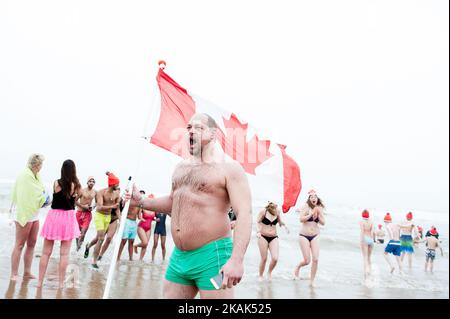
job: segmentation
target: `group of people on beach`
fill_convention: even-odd
[[[82,188],[76,174],[75,162],[68,160],[64,162],[61,171],[61,177],[53,184],[53,200],[46,194],[39,175],[44,159],[42,155],[35,154],[30,157],[27,168],[18,176],[11,199],[15,208],[16,241],[11,260],[11,280],[17,280],[20,257],[25,246],[24,277],[35,278],[31,273],[31,264],[39,227],[38,213],[41,208],[52,204],[41,231],[44,243],[39,269],[38,287],[42,286],[55,241],[61,241],[59,269],[59,284],[63,287],[72,239],[76,239],[76,250],[81,250],[90,223],[93,218],[97,233],[95,238],[86,244],[83,257],[89,258],[90,250],[94,246],[92,267],[98,268],[98,263],[102,258],[116,232],[122,211],[129,200],[129,206],[118,258],[128,242],[129,260],[140,249],[140,260],[144,258],[150,240],[152,220],[156,222],[152,260],[160,237],[165,259],[165,215],[171,216],[171,234],[175,246],[168,263],[164,280],[163,293],[165,298],[193,298],[198,294],[203,298],[233,298],[234,288],[241,281],[244,271],[244,257],[251,237],[252,227],[251,191],[245,171],[238,162],[227,159],[215,148],[217,124],[212,117],[204,113],[195,113],[186,125],[186,142],[190,156],[179,163],[172,174],[172,186],[169,195],[157,197],[146,194],[135,185],[131,191],[125,190],[121,197],[119,186],[120,180],[108,171],[108,188],[95,191],[95,178],[89,176],[86,188]],[[312,263],[310,281],[313,286],[318,267],[320,227],[325,225],[324,203],[312,189],[308,194],[307,202],[297,211],[301,225],[299,236],[299,243],[303,258],[294,269],[294,278],[298,279],[301,268]],[[278,260],[278,244],[277,225],[289,230],[282,219],[282,214],[276,203],[270,202],[257,216],[257,237],[261,258],[258,275],[263,279],[269,253],[271,257],[268,272],[269,280]],[[385,218],[386,226],[390,240],[385,253],[397,255],[412,252],[411,234],[415,228],[410,217],[407,223],[394,224]],[[370,274],[370,258],[376,236],[368,212],[364,212],[361,224],[361,245],[365,259],[366,272]],[[431,230],[426,240],[428,245],[427,262],[434,259],[433,250],[440,245],[432,240],[435,230]],[[137,235],[142,241],[138,244],[133,244]],[[384,237],[378,232],[378,242]],[[95,207],[96,213],[92,216]]]
[[[433,265],[437,248],[444,255],[439,239],[439,233],[433,225],[424,236],[422,227],[414,224],[412,212],[407,213],[404,221],[397,223],[393,223],[391,214],[387,212],[384,218],[386,232],[380,223],[376,229],[368,211],[364,209],[360,226],[360,244],[364,261],[364,276],[366,280],[371,273],[372,266],[371,258],[375,243],[384,245],[386,234],[388,239],[383,255],[389,266],[390,273],[395,272],[395,267],[390,258],[391,253],[396,257],[399,272],[403,273],[402,263],[407,255],[409,268],[412,268],[412,257],[415,247],[422,243],[426,244],[425,257],[425,271],[433,272]],[[322,201],[314,190],[310,190],[305,204],[298,210],[301,227],[299,234],[299,244],[303,259],[296,267],[294,271],[294,279],[299,279],[300,269],[305,266],[311,264],[310,285],[313,286],[318,267],[319,255],[319,242],[320,226],[325,226],[324,205]],[[261,259],[259,266],[259,275],[260,281],[264,280],[264,273],[267,263],[269,252],[271,257],[267,274],[268,279],[271,280],[273,271],[278,261],[279,251],[279,245],[276,225],[285,228],[288,234],[289,230],[281,218],[281,212],[275,203],[271,202],[257,215],[257,236]]]
[[[375,243],[384,244],[384,239],[387,232],[388,242],[384,250],[384,257],[389,266],[391,274],[395,271],[395,267],[389,256],[391,254],[395,256],[397,263],[399,272],[403,274],[403,262],[406,255],[408,258],[408,266],[412,269],[412,257],[414,253],[414,247],[416,247],[421,243],[426,243],[425,259],[425,271],[433,272],[433,265],[436,254],[436,249],[440,249],[441,254],[443,257],[443,251],[439,241],[439,235],[436,227],[432,226],[423,237],[423,228],[414,223],[412,212],[408,212],[405,217],[405,220],[395,223],[393,221],[390,213],[386,213],[384,220],[386,232],[380,223],[377,230],[374,226],[374,222],[370,218],[370,214],[368,210],[364,210],[361,215],[362,219],[360,222],[360,243],[364,261],[364,276],[366,280],[371,274],[372,265],[371,258]]]
[[[90,249],[94,247],[92,268],[99,269],[98,263],[102,258],[107,250],[118,228],[120,220],[121,214],[124,208],[124,202],[120,195],[119,179],[113,173],[107,172],[108,178],[108,188],[103,189],[98,192],[94,190],[95,180],[92,176],[88,178],[87,188],[83,189],[77,199],[76,204],[78,208],[76,215],[81,234],[77,241],[77,251],[81,250],[85,235],[92,219],[92,212],[95,207],[96,211],[94,218],[94,223],[96,231],[96,237],[85,245],[84,258],[88,258],[90,253]],[[124,247],[128,243],[129,260],[133,261],[133,254],[138,254],[138,249],[141,248],[139,260],[143,260],[152,236],[152,223],[155,221],[153,246],[151,256],[151,261],[154,261],[158,243],[161,239],[162,258],[165,260],[166,250],[166,227],[165,223],[166,215],[133,207],[128,210],[120,245],[118,259],[120,260]],[[134,244],[136,237],[140,238],[140,244]],[[154,198],[154,194],[149,194],[148,198]],[[142,190],[139,191],[144,196],[146,192]]]
[[[63,289],[72,241],[76,239],[76,251],[80,250],[93,218],[96,230],[96,237],[86,245],[84,257],[88,258],[90,248],[95,246],[94,250],[92,267],[98,269],[98,263],[107,250],[117,230],[121,212],[124,208],[123,201],[120,196],[119,180],[113,173],[107,172],[108,178],[108,187],[97,192],[94,188],[96,182],[94,177],[90,176],[87,181],[87,188],[82,188],[77,176],[75,163],[71,160],[65,160],[62,166],[60,178],[53,183],[53,195],[47,194],[45,190],[39,174],[45,158],[39,154],[34,154],[29,157],[26,169],[18,175],[12,194],[12,203],[10,211],[16,226],[16,238],[11,259],[11,281],[17,281],[19,265],[23,249],[26,247],[24,257],[24,278],[35,279],[31,271],[32,262],[39,229],[39,210],[44,207],[51,206],[41,230],[41,235],[44,239],[42,254],[40,256],[38,287],[42,287],[49,260],[52,254],[55,241],[60,241],[59,282],[59,287]],[[155,258],[155,254],[159,239],[161,238],[162,255],[164,260],[166,255],[165,242],[166,235],[165,220],[166,215],[134,208],[129,209],[120,249],[120,253],[127,240],[130,246],[130,260],[133,260],[133,253],[138,253],[138,248],[141,248],[140,261],[144,258],[147,247],[151,239],[152,221],[156,222],[152,255],[152,263]],[[138,234],[141,242],[133,247],[134,240]],[[145,195],[145,190],[140,192]]]

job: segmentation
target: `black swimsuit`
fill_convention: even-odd
[[[261,222],[265,225],[275,226],[278,222],[278,217],[271,221],[265,216]],[[276,238],[278,238],[278,236],[266,236],[261,234],[262,239],[263,237],[270,245],[270,242]]]
[[[278,222],[278,218],[276,218],[272,221],[271,221],[266,217],[264,216],[263,220],[261,222],[266,225],[268,225],[275,226]]]

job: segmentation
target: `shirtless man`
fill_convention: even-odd
[[[376,242],[379,244],[384,244],[385,232],[383,229],[381,224],[378,225],[378,229],[375,233],[376,237]]]
[[[442,247],[439,245],[439,241],[436,236],[438,233],[436,229],[437,228],[432,228],[427,236],[425,240],[427,249],[426,250],[425,272],[427,272],[429,267],[429,269],[432,274],[433,270],[433,265],[436,254],[436,249],[439,248],[442,256],[444,256]]]
[[[408,260],[409,268],[412,269],[412,254],[414,253],[413,240],[413,233],[417,235],[417,230],[416,226],[412,223],[413,216],[410,211],[406,216],[406,221],[400,224],[401,232],[400,240],[402,252],[401,257],[402,263],[406,254],[408,254]]]
[[[120,217],[120,213],[124,207],[123,201],[121,198],[119,209],[111,209],[111,219],[105,235],[97,261],[101,261],[102,257],[108,249],[111,242],[118,228]],[[95,238],[87,244],[84,255],[84,259],[89,257],[89,252],[90,248],[96,245],[99,239],[97,234]],[[115,192],[120,196],[120,188],[116,188]]]
[[[76,250],[79,251],[82,245],[87,231],[89,227],[90,223],[92,219],[92,202],[96,195],[96,190],[93,188],[95,184],[95,177],[89,176],[87,183],[87,188],[82,189],[79,195],[76,200],[76,205],[78,208],[76,215],[76,217],[80,230],[80,237],[76,239],[77,246]]]
[[[172,177],[172,189],[170,195],[153,199],[143,198],[135,186],[132,196],[128,193],[125,198],[131,199],[130,206],[138,206],[147,210],[170,214],[172,219],[171,224],[172,237],[176,246],[171,256],[165,277],[164,288],[164,299],[194,298],[199,291],[201,298],[233,298],[233,287],[240,282],[244,272],[243,259],[250,240],[252,218],[251,213],[251,193],[245,172],[239,163],[225,159],[224,155],[219,153],[215,147],[217,123],[207,114],[195,114],[190,120],[187,126],[187,144],[191,156],[177,165]],[[230,206],[232,206],[237,218],[232,241],[230,221],[227,213]],[[215,289],[210,279],[222,273],[222,289]]]
[[[127,217],[122,238],[119,249],[117,260],[121,260],[120,259],[124,246],[128,240],[128,244],[129,260],[132,261],[133,259],[133,246],[137,233],[138,224],[137,223],[137,219],[142,220],[142,215],[140,207],[130,207],[128,211]]]
[[[111,213],[112,209],[120,210],[120,194],[116,191],[119,186],[119,179],[113,174],[107,171],[108,181],[108,188],[101,190],[97,192],[96,200],[97,204],[95,218],[94,216],[94,221],[97,232],[97,236],[98,240],[95,246],[93,258],[93,262],[92,266],[95,270],[99,268],[97,264],[98,259],[99,255],[105,236],[106,230],[107,232],[111,219]],[[88,252],[91,245],[87,244],[86,249]]]
[[[396,258],[400,273],[402,273],[402,264],[400,258],[401,254],[400,233],[400,226],[397,224],[392,224],[392,219],[389,213],[387,213],[384,219],[385,224],[389,240],[388,244],[385,248],[384,256],[390,268],[390,272],[393,273],[395,269],[394,265],[392,263],[389,258],[388,254],[393,254]]]

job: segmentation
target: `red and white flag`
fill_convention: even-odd
[[[160,91],[161,104],[159,114],[159,119],[150,138],[151,143],[177,155],[181,157],[188,153],[185,138],[187,124],[192,116],[196,113],[205,113],[211,116],[216,122],[219,128],[217,131],[218,149],[225,153],[225,155],[239,162],[247,174],[252,194],[253,206],[264,207],[269,200],[282,205],[282,212],[286,212],[295,205],[301,189],[300,171],[297,164],[286,152],[286,146],[259,138],[255,129],[236,115],[196,96],[190,94],[163,71],[161,68],[157,76],[157,81]]]

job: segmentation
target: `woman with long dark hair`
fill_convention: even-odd
[[[65,160],[62,166],[60,179],[55,181],[53,187],[54,192],[52,205],[47,216],[42,229],[41,236],[44,237],[44,245],[39,267],[39,274],[38,287],[42,286],[47,268],[49,259],[52,253],[55,239],[61,241],[59,268],[59,287],[61,290],[64,286],[65,275],[68,264],[69,254],[72,240],[80,236],[80,231],[76,220],[75,201],[78,194],[81,190],[81,186],[77,177],[75,163],[71,160]]]
[[[319,238],[320,230],[319,225],[325,225],[325,221],[323,212],[324,206],[320,198],[319,198],[314,190],[310,190],[308,193],[308,199],[305,205],[296,212],[300,212],[300,219],[301,225],[299,237],[300,246],[303,257],[303,261],[295,267],[294,279],[298,279],[300,270],[304,266],[310,264],[312,259],[310,282],[310,285],[313,286],[318,267],[319,251]]]

